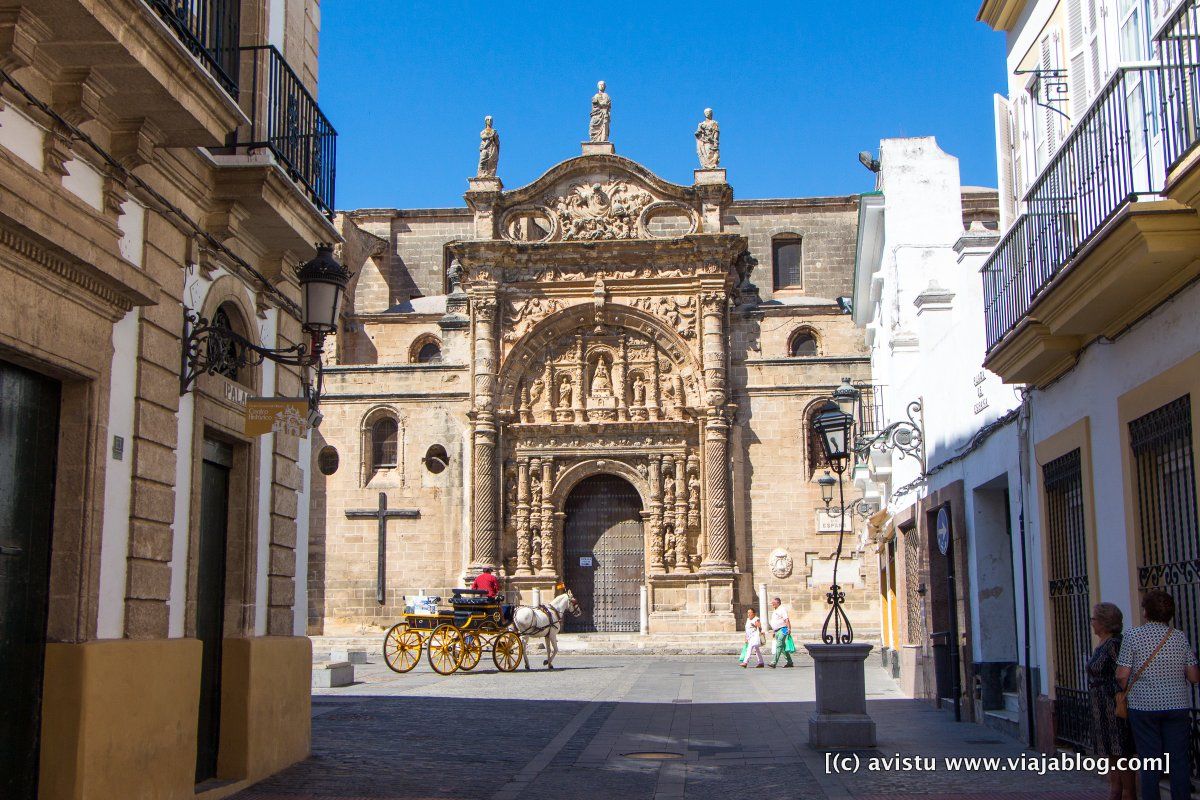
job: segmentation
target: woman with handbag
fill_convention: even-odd
[[[1133,629],[1124,637],[1117,660],[1116,680],[1124,690],[1115,697],[1115,711],[1119,717],[1126,708],[1138,755],[1141,759],[1169,757],[1170,797],[1174,800],[1187,800],[1190,796],[1190,711],[1192,704],[1192,684],[1200,682],[1200,671],[1195,652],[1184,634],[1170,626],[1175,614],[1175,603],[1170,595],[1160,589],[1151,589],[1142,598],[1142,608],[1146,623]],[[1142,800],[1159,800],[1159,771],[1141,769],[1140,787]]]
[[[1119,608],[1111,603],[1100,603],[1093,608],[1091,619],[1092,630],[1100,642],[1087,663],[1088,689],[1097,755],[1106,756],[1113,762],[1122,757],[1134,755],[1134,746],[1131,732],[1127,719],[1116,715],[1116,697],[1119,691],[1116,679],[1117,661],[1122,641],[1123,615]],[[1108,774],[1110,785],[1109,800],[1136,800],[1136,773],[1132,770],[1117,770],[1113,767]]]
[[[743,648],[740,661],[740,667],[747,668],[751,654],[758,656],[756,668],[764,668],[765,663],[762,653],[761,648],[765,641],[765,636],[763,632],[761,623],[754,609],[747,609],[745,628],[746,643]]]

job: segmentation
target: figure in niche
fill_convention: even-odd
[[[537,407],[544,393],[545,385],[542,379],[538,378],[533,383],[529,393],[529,403],[527,407],[531,410]]]
[[[632,387],[632,402],[635,407],[645,407],[646,391],[645,383],[640,375],[635,375]]]
[[[493,120],[492,116],[485,116],[485,129],[480,133],[479,158],[477,177],[495,177],[497,173],[500,145],[498,133],[493,127]]]
[[[719,125],[713,118],[713,112],[712,108],[705,108],[704,113],[704,120],[699,124],[695,134],[698,158],[702,169],[708,170],[717,168],[720,160],[719,147]]]
[[[589,127],[589,137],[591,142],[609,142],[611,117],[611,100],[606,91],[606,81],[598,81],[598,93],[592,97]]]
[[[694,472],[689,475],[688,482],[688,524],[691,526],[699,526],[699,510],[700,484],[698,474]]]
[[[597,359],[596,365],[593,372],[591,384],[591,396],[598,398],[612,396],[612,382],[607,360],[602,357]]]
[[[664,567],[669,567],[675,563],[676,547],[677,543],[673,524],[667,522],[664,526],[664,531],[663,536],[664,542],[663,563]]]
[[[558,409],[563,410],[568,410],[572,408],[573,390],[569,376],[563,376],[559,384],[558,391]]]

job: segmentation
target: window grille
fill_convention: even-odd
[[[375,422],[372,426],[371,432],[372,446],[372,465],[374,469],[391,468],[397,466],[397,453],[398,425],[396,421],[388,416]]]
[[[1090,601],[1081,458],[1080,450],[1076,449],[1043,466],[1047,525],[1046,535],[1049,557],[1047,566],[1053,631],[1055,699],[1055,726],[1059,740],[1082,749],[1090,749],[1092,745],[1091,716],[1087,687],[1086,663],[1091,653]]]
[[[1196,479],[1193,453],[1190,396],[1185,395],[1131,422],[1129,428],[1133,460],[1139,546],[1138,583],[1139,594],[1151,588],[1160,588],[1172,595],[1176,604],[1175,626],[1184,632],[1194,647],[1200,639],[1200,540],[1197,523]],[[1192,773],[1200,777],[1200,719],[1196,710],[1200,695],[1193,687],[1192,736]]]
[[[922,610],[919,590],[921,582],[921,566],[919,534],[915,527],[904,532],[904,555],[906,571],[905,580],[908,644],[924,644]]]
[[[773,243],[773,259],[774,285],[776,289],[791,288],[798,288],[802,286],[802,267],[801,258],[802,254],[801,239],[797,237],[777,238]]]

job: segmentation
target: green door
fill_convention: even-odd
[[[0,587],[0,797],[13,800],[33,800],[37,793],[39,729],[47,617],[55,470],[61,386],[58,382],[5,362],[0,362]]]

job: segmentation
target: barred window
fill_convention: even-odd
[[[776,237],[772,243],[774,284],[775,289],[798,288],[802,286],[802,240],[800,236],[791,235]]]
[[[797,332],[792,338],[789,347],[789,355],[792,357],[812,357],[818,355],[818,345],[816,337],[811,331],[805,329]]]
[[[442,354],[441,349],[437,343],[430,341],[421,346],[416,359],[417,363],[430,364],[438,364],[442,363]]]
[[[373,469],[394,468],[397,464],[398,424],[394,418],[384,417],[375,422],[371,427],[372,465]]]

